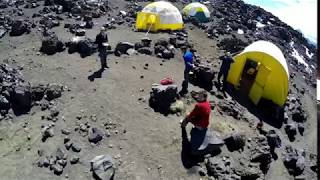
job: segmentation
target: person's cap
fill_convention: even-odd
[[[110,45],[106,42],[102,43],[103,46],[108,46]]]
[[[227,56],[231,56],[231,53],[230,52],[226,52],[226,54]]]
[[[106,30],[105,27],[102,26],[100,29],[101,31],[105,31]]]

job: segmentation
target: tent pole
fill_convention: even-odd
[[[152,25],[152,24],[149,26],[149,28],[146,34],[145,35],[146,37],[151,29]]]

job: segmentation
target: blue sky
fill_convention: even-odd
[[[318,41],[317,40],[317,0],[243,0],[247,3],[256,5],[261,7],[270,12],[295,29],[299,30],[309,39],[314,42]]]

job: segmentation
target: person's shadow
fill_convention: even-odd
[[[88,81],[89,79],[92,83],[94,80],[94,79],[103,77],[102,76],[103,71],[104,73],[104,68],[102,68],[100,69],[97,71],[96,71],[92,74],[88,76]]]
[[[199,158],[195,157],[196,156],[191,155],[191,145],[188,139],[187,134],[186,128],[181,128],[182,132],[182,144],[181,159],[183,166],[187,169],[191,168],[199,162]]]

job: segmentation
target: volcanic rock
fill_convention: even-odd
[[[25,111],[29,111],[32,105],[32,96],[31,89],[30,85],[26,84],[20,84],[14,88],[13,97],[12,96],[13,101],[12,101],[14,108]]]
[[[75,152],[80,152],[81,150],[81,149],[78,145],[74,144],[72,146],[72,150]]]
[[[61,160],[57,160],[57,164],[61,165],[63,168],[67,165],[67,160],[59,159]]]
[[[211,89],[213,85],[213,83],[212,82],[215,76],[215,73],[212,68],[212,65],[201,63],[203,64],[198,64],[193,70],[193,76],[191,77],[192,83],[193,81],[196,85],[200,85],[199,86],[207,89]]]
[[[236,38],[226,38],[222,40],[221,41],[218,45],[218,47],[231,53],[235,53],[240,51],[244,49],[244,48],[249,44],[245,42],[240,39]]]
[[[34,101],[38,101],[42,100],[43,96],[44,98],[45,92],[47,87],[43,84],[37,84],[39,85],[32,86],[31,90],[32,92],[32,98]]]
[[[50,101],[57,98],[61,97],[63,89],[63,86],[60,84],[54,83],[52,83],[48,85],[46,93],[46,99]]]
[[[72,156],[70,159],[70,163],[73,164],[74,164],[78,163],[80,158],[77,156]]]
[[[221,158],[216,157],[212,157],[208,159],[206,164],[208,175],[213,176],[217,178],[222,178],[226,173],[227,169],[225,163]]]
[[[171,104],[174,103],[178,94],[177,93],[177,86],[175,85],[157,85],[152,87],[152,91],[150,93],[149,105],[157,112],[161,112],[165,114],[169,113]]]
[[[0,95],[0,110],[9,110],[10,108],[10,102],[6,99],[7,98],[2,95]]]
[[[78,42],[78,51],[82,58],[89,56],[94,53],[97,49],[97,45],[93,43],[95,42],[94,41],[90,39],[87,38],[83,40]]]
[[[249,163],[251,164],[242,167],[238,169],[235,169],[235,173],[241,177],[241,179],[246,179],[255,180],[263,176],[263,175],[260,169],[259,168],[258,164]]]
[[[15,20],[12,24],[11,30],[10,32],[10,36],[19,36],[29,31],[29,28],[27,23],[23,20]]]
[[[53,174],[59,175],[63,173],[63,167],[57,164],[53,164],[55,165],[52,165],[50,169],[55,173]]]
[[[253,138],[252,139],[250,143],[251,143],[251,147],[249,153],[250,161],[254,163],[258,163],[260,167],[260,169],[263,173],[267,173],[268,169],[269,171],[270,164],[272,160],[272,155],[270,149],[270,145],[269,147],[267,137],[263,136],[264,135],[260,135]]]
[[[220,101],[218,104],[219,108],[225,113],[230,116],[234,117],[234,118],[239,120],[243,118],[244,108],[241,106],[236,102],[232,100],[223,100],[225,101]],[[215,107],[215,103],[214,105],[213,103],[211,107]]]
[[[7,32],[7,30],[3,28],[0,28],[0,39],[5,36],[5,35]]]
[[[140,54],[152,55],[152,50],[148,47],[141,47],[143,48],[139,48],[138,51]]]
[[[297,127],[295,123],[289,123],[291,124],[287,124],[285,127],[285,131],[287,134],[289,139],[292,141],[295,139],[295,135],[297,134]]]
[[[281,147],[281,140],[277,133],[273,130],[271,130],[269,131],[268,132],[266,136],[268,141],[268,143],[271,149],[277,148]]]
[[[97,177],[102,180],[109,180],[113,179],[115,173],[115,169],[113,166],[113,161],[111,156],[109,155],[99,155],[101,156],[97,156],[90,161],[91,165],[91,169],[93,173],[93,175]]]
[[[164,39],[160,39],[156,42],[155,43],[154,48],[154,52],[158,57],[166,59],[169,59],[174,57],[174,47],[171,48],[169,42]]]
[[[133,44],[129,42],[121,42],[117,44],[115,49],[114,53],[116,56],[120,56],[122,54],[127,54],[128,49],[130,49],[134,48],[134,44]]]
[[[56,35],[53,35],[45,37],[44,38],[42,41],[42,45],[40,51],[48,55],[52,55],[56,53],[56,52],[60,52],[64,50],[65,49],[65,45],[60,41],[59,41],[57,36]]]
[[[74,144],[70,141],[69,141],[64,144],[66,149],[69,150],[73,145]]]
[[[56,152],[56,156],[57,160],[59,160],[66,159],[67,155],[64,150],[60,149],[62,148],[57,148]]]
[[[100,129],[96,128],[90,128],[89,133],[89,134],[88,138],[89,142],[95,143],[96,144],[97,143],[103,139],[104,134]]]
[[[305,158],[303,155],[303,153],[300,153],[295,149],[291,146],[286,146],[286,153],[283,159],[284,164],[288,170],[290,174],[292,174],[296,176],[302,174],[305,168]]]
[[[242,149],[243,149],[244,145],[245,147],[246,138],[244,134],[241,134],[238,133],[234,134],[224,139],[226,145],[230,152],[231,151]]]
[[[46,138],[53,137],[54,136],[54,132],[52,128],[48,126],[45,126],[42,130],[42,141],[44,142],[48,139]]]

